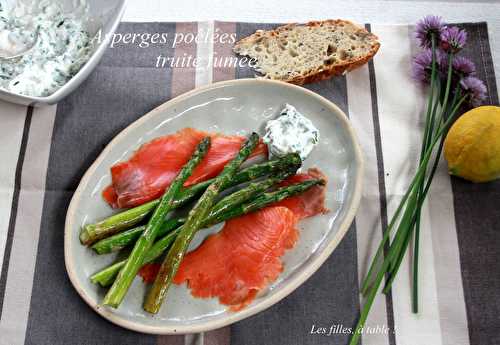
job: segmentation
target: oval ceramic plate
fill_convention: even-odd
[[[347,231],[352,221],[359,203],[361,193],[363,166],[362,155],[355,134],[344,113],[335,105],[317,94],[300,87],[280,82],[251,79],[244,79],[218,83],[186,93],[160,106],[133,123],[114,138],[84,175],[72,199],[67,213],[65,227],[65,260],[68,273],[72,283],[80,295],[97,313],[116,324],[134,330],[147,333],[164,334],[201,332],[225,326],[264,310],[284,298],[311,276],[333,251]],[[172,133],[184,127],[190,127],[227,134],[247,134],[254,130],[261,131],[267,120],[277,115],[287,102],[308,116],[320,131],[320,143],[305,162],[304,167],[317,166],[328,176],[327,195],[327,206],[331,212],[301,221],[299,225],[300,237],[295,247],[282,256],[285,268],[281,275],[247,307],[238,312],[229,311],[215,299],[200,299],[192,297],[185,285],[172,287],[159,314],[154,316],[143,311],[142,306],[146,288],[141,279],[136,278],[121,306],[116,310],[100,306],[105,290],[89,282],[89,276],[115,260],[115,255],[98,255],[79,243],[78,235],[82,225],[108,216],[113,212],[101,197],[101,190],[110,183],[109,168],[115,163],[128,157],[142,144],[156,137]],[[207,235],[220,229],[220,225],[199,232],[190,247],[195,248]]]

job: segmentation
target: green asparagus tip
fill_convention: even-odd
[[[124,248],[125,247],[120,245],[104,247],[98,242],[91,246],[91,248],[99,255],[101,255],[106,254],[120,250]]]
[[[90,280],[93,284],[98,284],[103,287],[104,287],[101,283],[99,279],[97,278],[99,277],[92,276],[91,275]]]
[[[99,243],[99,242],[91,246],[91,247],[96,253],[100,255],[108,253],[106,251],[102,250],[100,246],[98,245]]]
[[[103,306],[107,306],[112,308],[117,309],[119,305],[119,303],[112,302],[107,300],[104,300],[102,304]]]
[[[86,245],[90,244],[91,239],[91,235],[90,235],[95,229],[95,225],[93,224],[89,224],[85,226],[84,226],[81,231],[79,237],[81,244]]]

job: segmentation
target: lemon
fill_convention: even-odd
[[[494,106],[482,106],[473,109],[462,115],[453,125],[446,136],[444,144],[444,155],[448,163],[449,173],[474,182],[485,182],[493,180],[500,177],[500,107]]]

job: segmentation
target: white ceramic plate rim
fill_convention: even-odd
[[[360,202],[362,191],[362,184],[364,172],[364,162],[362,152],[356,135],[345,113],[337,106],[325,98],[307,89],[294,85],[278,81],[259,79],[239,79],[219,82],[195,89],[166,102],[135,121],[123,130],[109,143],[83,176],[72,198],[66,215],[64,241],[65,266],[71,282],[78,293],[90,307],[103,317],[118,325],[128,329],[144,333],[165,335],[170,334],[183,334],[203,332],[223,327],[263,311],[287,296],[308,279],[327,259],[347,232],[354,218]],[[162,111],[186,99],[211,89],[230,86],[261,83],[274,84],[280,87],[293,88],[302,92],[306,95],[314,98],[335,114],[342,123],[353,143],[354,158],[357,164],[357,170],[354,182],[354,192],[350,202],[347,206],[347,212],[336,234],[323,250],[309,262],[302,273],[288,278],[287,284],[270,296],[259,303],[246,308],[225,318],[208,321],[202,324],[190,325],[162,326],[163,327],[146,325],[123,319],[111,310],[96,303],[79,285],[72,254],[72,237],[76,235],[73,230],[76,208],[84,190],[97,167],[112,148],[127,137],[128,133]]]

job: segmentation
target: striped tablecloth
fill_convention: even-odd
[[[231,54],[229,45],[207,43],[180,45],[174,49],[158,45],[144,49],[130,44],[109,49],[97,69],[81,87],[57,106],[30,108],[0,103],[0,345],[84,345],[203,344],[208,345],[347,344],[348,338],[341,329],[353,327],[360,308],[359,283],[387,222],[415,170],[422,131],[424,94],[410,78],[411,55],[416,51],[409,26],[367,25],[380,37],[382,47],[373,62],[347,75],[307,86],[340,106],[350,118],[359,136],[366,158],[366,171],[363,196],[358,214],[349,232],[333,254],[312,278],[281,302],[258,315],[228,327],[203,334],[184,336],[156,336],[139,334],[118,327],[99,317],[79,297],[71,285],[65,271],[63,252],[63,235],[65,215],[71,196],[84,172],[110,140],[131,122],[163,102],[197,86],[221,80],[254,76],[247,68],[154,68],[155,57],[194,55],[205,61]],[[421,255],[421,313],[415,316],[410,309],[410,271],[408,261],[403,264],[391,294],[378,296],[367,323],[379,332],[363,335],[363,344],[439,345],[500,344],[500,183],[473,184],[448,176],[444,162],[439,169],[423,212]],[[218,22],[192,23],[122,23],[118,32],[210,33],[215,31],[233,33],[239,38],[272,25]],[[499,104],[486,23],[464,24],[469,32],[469,42],[465,53],[477,63],[478,76],[486,82],[489,91],[486,103]],[[332,335],[317,334],[313,330],[333,327]]]

